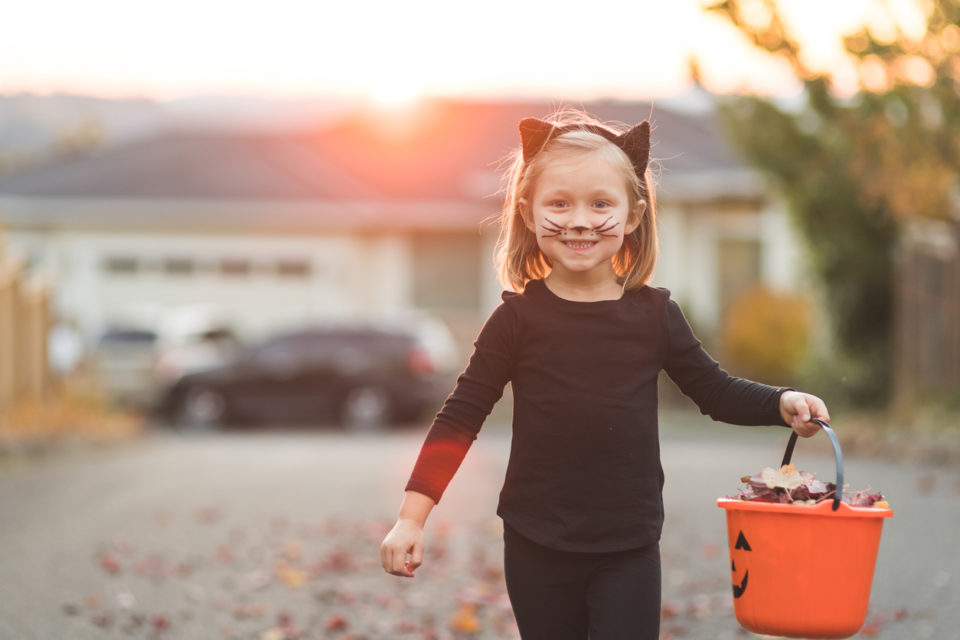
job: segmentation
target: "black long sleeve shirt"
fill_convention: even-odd
[[[618,301],[574,302],[555,296],[540,279],[528,283],[523,294],[506,293],[479,333],[470,360],[431,426],[406,489],[420,492],[438,501],[495,403],[499,400],[507,381],[512,383],[514,400],[512,446],[497,512],[512,528],[541,545],[568,551],[615,551],[643,546],[659,540],[663,521],[662,489],[664,478],[659,455],[657,380],[661,369],[707,414],[716,420],[743,425],[785,425],[779,413],[779,397],[784,390],[728,375],[703,349],[667,290],[649,286],[626,292]]]

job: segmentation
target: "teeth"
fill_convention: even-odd
[[[593,246],[594,242],[568,242],[564,243],[571,248],[578,249],[585,249]]]

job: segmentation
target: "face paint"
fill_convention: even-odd
[[[570,230],[583,233],[590,232],[606,237],[616,237],[617,233],[609,233],[619,226],[621,222],[611,222],[613,216],[610,216],[597,226],[591,227],[574,227]],[[556,237],[564,234],[567,229],[550,218],[545,218],[545,222],[540,226],[544,231],[541,237]]]
[[[737,584],[735,578],[732,586],[734,599],[740,598],[744,593],[748,585],[749,569],[746,569],[739,584]],[[749,552],[752,550],[742,531],[740,531],[735,545],[734,549]],[[735,574],[737,570],[735,564],[735,560],[731,558],[731,572]]]

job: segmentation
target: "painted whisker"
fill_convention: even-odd
[[[546,233],[542,236],[549,238],[556,237],[565,234],[568,230],[583,233],[589,232],[606,237],[615,237],[616,233],[608,233],[620,226],[620,222],[609,223],[613,216],[610,216],[597,226],[592,227],[580,226],[569,229],[548,218],[541,227]]]
[[[546,224],[542,225],[541,224],[541,228],[551,233],[543,235],[545,237],[555,237],[560,235],[564,231],[563,227],[550,219],[546,219]]]
[[[618,222],[612,224],[608,224],[609,220],[614,216],[610,216],[602,223],[598,226],[594,227],[593,231],[598,234],[607,237],[611,237],[617,235],[614,233],[606,233],[611,231],[621,224]]]

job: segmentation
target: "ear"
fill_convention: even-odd
[[[539,152],[549,139],[556,128],[552,124],[535,118],[525,118],[519,122],[518,128],[520,133],[522,145],[522,152],[524,161],[528,161]]]
[[[536,229],[531,212],[526,199],[520,199],[518,203],[518,207],[520,214],[525,226],[536,235]]]
[[[633,163],[639,177],[642,177],[647,167],[650,151],[650,124],[647,120],[636,125],[619,137],[621,147]]]
[[[624,227],[624,234],[628,235],[634,232],[640,225],[646,210],[646,202],[640,200],[630,213]]]

